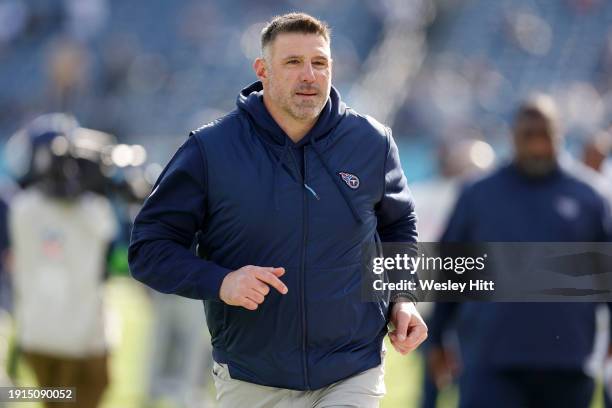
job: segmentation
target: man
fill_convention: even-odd
[[[9,341],[12,330],[12,321],[11,317],[12,311],[12,287],[10,279],[8,267],[9,251],[9,238],[7,220],[8,222],[8,206],[4,199],[0,198],[0,386],[9,386],[11,383],[6,369],[8,365],[9,353]]]
[[[489,144],[481,140],[466,138],[459,140],[444,140],[438,151],[438,166],[440,176],[423,182],[412,184],[411,190],[418,205],[419,223],[419,236],[420,242],[434,242],[438,241],[443,231],[461,186],[467,180],[492,169],[495,158],[495,153]],[[429,367],[425,362],[420,408],[434,408],[438,399],[438,388],[429,372]],[[422,301],[427,298],[421,298],[420,311],[426,322],[430,318],[434,303]],[[428,342],[419,350],[426,356]]]
[[[208,389],[209,369],[212,364],[210,357],[211,348],[208,333],[202,324],[202,307],[198,301],[174,295],[168,295],[151,290],[150,296],[153,318],[151,335],[153,344],[149,352],[149,372],[148,395],[151,407],[162,401],[169,403],[178,408],[204,407],[209,405],[202,403],[208,396]]]
[[[602,175],[602,182],[612,186],[612,163],[609,157],[612,150],[612,136],[608,129],[597,133],[586,141],[583,147],[582,154],[582,163],[594,171]],[[604,399],[606,408],[612,407],[612,343],[610,337],[610,330],[606,331],[603,330],[599,335],[608,342],[607,356],[603,362]]]
[[[108,384],[107,348],[103,310],[103,280],[108,249],[117,232],[117,224],[111,202],[102,195],[87,191],[83,187],[88,180],[83,179],[82,168],[72,154],[75,144],[76,123],[72,117],[62,114],[48,114],[37,119],[15,137],[28,143],[30,154],[23,167],[28,170],[19,181],[24,187],[11,201],[8,218],[13,266],[11,270],[15,295],[15,317],[19,349],[32,369],[40,387],[75,387],[77,407],[98,408]],[[74,402],[47,402],[44,407],[60,407],[75,406]]]
[[[396,329],[390,333],[391,344],[404,355],[417,347],[426,337],[426,327],[412,302],[397,302],[389,309],[387,303],[361,302],[360,293],[362,245],[380,241],[416,241],[416,221],[413,204],[390,130],[370,117],[359,115],[344,104],[331,84],[332,64],[328,26],[306,14],[293,13],[274,18],[261,32],[262,54],[252,65],[259,81],[242,90],[237,99],[238,110],[194,132],[167,166],[135,221],[129,255],[132,275],[157,290],[204,300],[213,347],[215,386],[220,407],[322,407],[341,406],[376,407],[384,394],[382,343],[389,321]],[[197,231],[201,231],[198,247],[207,259],[196,258],[189,249]]]
[[[593,350],[595,331],[595,305],[591,303],[467,303],[461,304],[439,303],[436,307],[431,323],[431,369],[439,384],[453,371],[447,351],[442,348],[443,333],[455,320],[460,343],[462,370],[459,380],[460,390],[460,407],[588,407],[593,394],[593,381],[584,371],[585,362]],[[562,139],[558,127],[554,102],[548,97],[540,94],[521,106],[515,119],[514,134],[514,161],[466,187],[459,198],[442,240],[448,242],[593,242],[610,240],[610,215],[605,196],[588,181],[583,180],[584,172],[560,159]]]

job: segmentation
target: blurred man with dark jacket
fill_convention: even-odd
[[[460,406],[464,408],[494,407],[589,407],[593,392],[593,381],[584,371],[584,365],[593,350],[595,331],[595,305],[591,303],[439,303],[436,307],[431,324],[432,349],[429,358],[434,376],[441,381],[449,374],[452,359],[442,345],[444,331],[455,323],[459,337],[462,367],[460,378]],[[586,242],[607,241],[611,238],[609,205],[602,192],[584,177],[585,173],[560,159],[561,140],[554,103],[549,97],[540,94],[523,104],[516,115],[514,129],[514,160],[491,174],[465,187],[458,200],[442,240],[446,242]]]

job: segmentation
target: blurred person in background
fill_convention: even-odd
[[[44,66],[47,72],[48,96],[46,106],[60,110],[68,109],[78,105],[79,100],[90,92],[92,63],[92,57],[90,51],[82,44],[69,37],[59,37],[50,43],[47,50],[48,54]]]
[[[439,145],[438,154],[439,176],[431,180],[414,183],[411,188],[417,207],[419,220],[418,225],[419,242],[437,242],[442,234],[456,198],[462,184],[467,180],[490,169],[493,165],[495,160],[495,154],[492,148],[488,143],[478,139],[469,138],[458,140],[446,139]],[[429,365],[425,363],[423,381],[421,408],[435,408],[438,397],[438,388],[429,369]],[[424,301],[419,303],[419,310],[427,323],[431,316],[433,303]],[[427,341],[422,349],[425,356],[428,352]]]
[[[8,217],[8,204],[2,199],[0,199],[0,386],[8,386],[10,383],[9,377],[5,370],[8,368],[9,348],[10,335],[12,327],[12,321],[11,317],[12,309],[12,290],[10,276],[8,268],[9,266],[9,246],[8,227],[7,223]]]
[[[153,312],[153,328],[152,339],[153,345],[149,359],[150,368],[149,389],[148,394],[152,404],[159,402],[169,403],[176,407],[187,408],[201,408],[212,405],[207,400],[209,379],[212,362],[210,358],[211,348],[209,335],[203,326],[202,303],[193,300],[178,296],[164,294],[151,290],[151,297]]]
[[[75,141],[74,136],[79,127],[73,117],[62,114],[50,114],[38,118],[14,137],[13,149],[7,149],[9,155],[20,156],[23,175],[20,181],[24,188],[12,200],[9,212],[9,226],[13,266],[12,271],[15,295],[15,314],[18,346],[22,355],[33,370],[39,387],[76,387],[76,407],[97,408],[108,383],[107,352],[102,296],[107,253],[117,230],[117,223],[110,201],[105,197],[88,190],[95,175],[87,172],[94,164],[89,165],[74,156]],[[73,403],[46,405],[49,406],[73,406]]]
[[[608,185],[612,185],[612,163],[610,159],[610,154],[612,151],[612,135],[607,131],[600,131],[586,141],[583,147],[582,154],[582,162],[588,167],[601,174]],[[605,336],[608,343],[607,358],[604,362],[604,399],[606,408],[612,408],[612,340],[610,334],[610,330],[608,330]]]
[[[595,321],[596,304],[590,303],[468,303],[437,303],[431,323],[429,363],[437,383],[442,384],[453,375],[452,350],[445,349],[443,339],[446,329],[455,326],[458,334],[460,349],[461,372],[459,378],[461,408],[491,407],[589,407],[593,394],[593,379],[585,373],[584,367],[594,348],[596,328]],[[460,195],[442,238],[444,242],[608,242],[612,237],[609,205],[599,185],[583,178],[584,174],[561,158],[562,140],[554,101],[546,95],[537,95],[518,108],[513,129],[514,159],[488,176],[467,185]]]
[[[416,242],[416,220],[412,199],[400,164],[398,151],[389,129],[372,118],[357,114],[343,103],[337,90],[331,86],[332,66],[329,29],[325,24],[307,14],[293,13],[274,18],[261,33],[261,55],[252,65],[259,80],[240,92],[235,111],[193,132],[165,169],[135,221],[130,248],[130,268],[134,277],[159,291],[204,300],[213,347],[213,373],[219,407],[305,407],[342,406],[377,407],[385,393],[383,339],[390,321],[395,328],[389,335],[393,346],[403,355],[415,349],[425,338],[427,330],[413,302],[362,302],[361,293],[362,244],[384,241]],[[196,257],[190,249],[197,231],[202,231],[198,248],[206,260]]]

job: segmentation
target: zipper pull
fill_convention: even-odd
[[[314,197],[318,200],[320,200],[320,198],[316,192],[309,186],[305,183],[304,182],[304,187],[310,192],[311,192]]]

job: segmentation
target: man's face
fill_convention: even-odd
[[[314,34],[290,33],[282,33],[277,36],[273,42],[268,45],[264,51],[264,60],[258,59],[255,63],[255,69],[263,84],[264,92],[264,98],[277,112],[288,116],[297,121],[311,121],[317,118],[325,104],[330,93],[332,64],[329,44],[324,37]]]
[[[514,131],[515,157],[515,161],[524,172],[532,176],[543,176],[550,173],[556,166],[559,140],[550,121],[542,117],[535,115],[525,115],[517,120]]]

